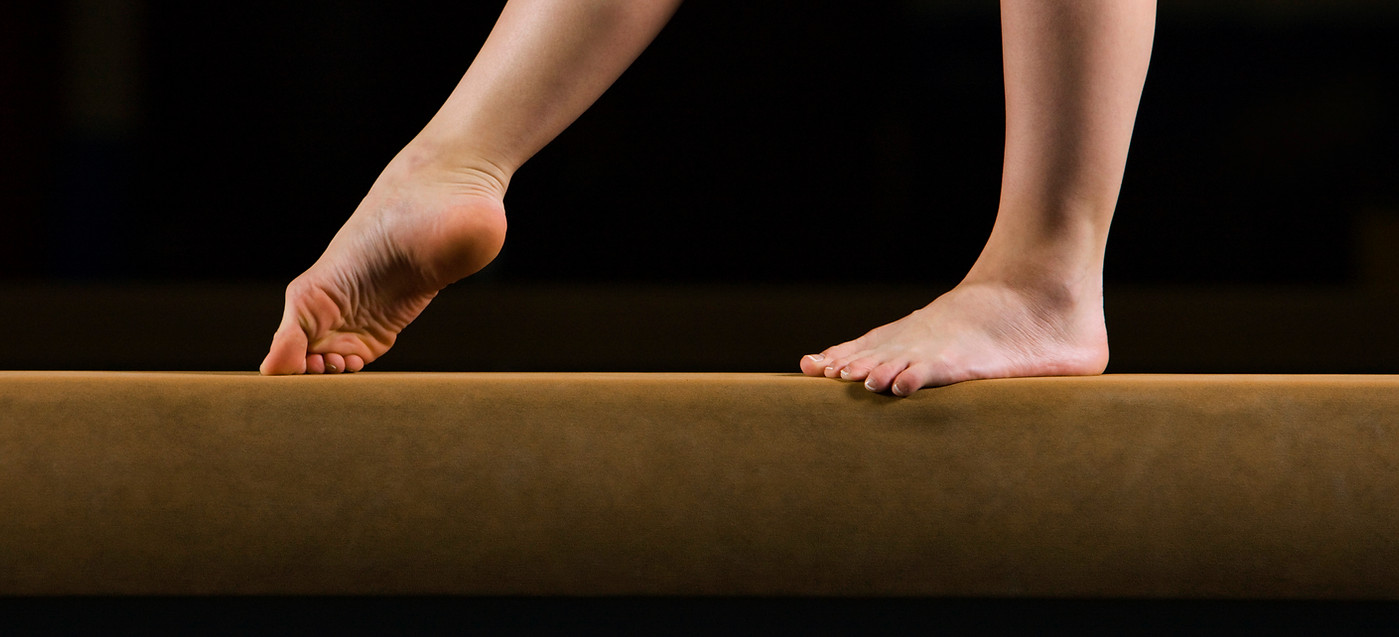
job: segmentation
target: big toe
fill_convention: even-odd
[[[850,341],[829,348],[818,354],[811,354],[803,357],[800,362],[800,367],[805,375],[816,376],[827,376],[832,377],[843,368],[843,364],[829,373],[828,370],[838,362],[862,350],[858,341]]]
[[[830,358],[823,354],[812,354],[803,356],[799,364],[803,373],[810,376],[824,376],[824,371]]]
[[[287,318],[274,335],[269,352],[259,367],[262,375],[302,374],[306,372],[306,353],[308,342],[306,334],[293,319]]]

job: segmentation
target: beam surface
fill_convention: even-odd
[[[976,381],[920,392],[907,400],[872,395],[855,385],[783,374],[394,373],[268,378],[242,373],[80,372],[0,372],[0,595],[145,594],[791,595],[1101,598],[1399,599],[1399,376],[1271,376],[1133,375]]]

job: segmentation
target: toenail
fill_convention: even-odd
[[[871,391],[878,391],[874,385],[873,379],[868,379],[864,384],[865,388]]]
[[[901,396],[905,396],[906,394],[902,387],[896,383],[891,387],[893,395]]]
[[[849,369],[845,369],[840,372],[841,378],[846,380],[850,379],[851,373]]]
[[[820,362],[826,359],[822,354],[811,354],[806,357],[810,359],[814,362]]]
[[[327,364],[327,370],[332,372],[337,371],[338,367],[335,365],[331,364]]]

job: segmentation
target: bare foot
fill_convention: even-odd
[[[859,338],[802,358],[800,365],[805,374],[863,382],[868,390],[906,396],[923,387],[945,385],[973,379],[1033,376],[1102,374],[1109,358],[1100,292],[1075,295],[1066,293],[1038,294],[997,283],[963,283],[925,307],[900,320],[875,329]]]
[[[499,171],[443,164],[411,146],[392,161],[319,259],[287,287],[283,318],[260,370],[264,374],[333,373],[358,371],[389,350],[398,335],[445,286],[484,267],[499,253],[507,226],[502,202],[506,185]]]

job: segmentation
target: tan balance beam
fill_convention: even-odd
[[[908,399],[874,396],[849,383],[774,374],[391,374],[279,378],[207,373],[0,372],[0,594],[924,595],[994,597],[1399,598],[1399,376],[1118,376],[977,381],[923,391]]]

